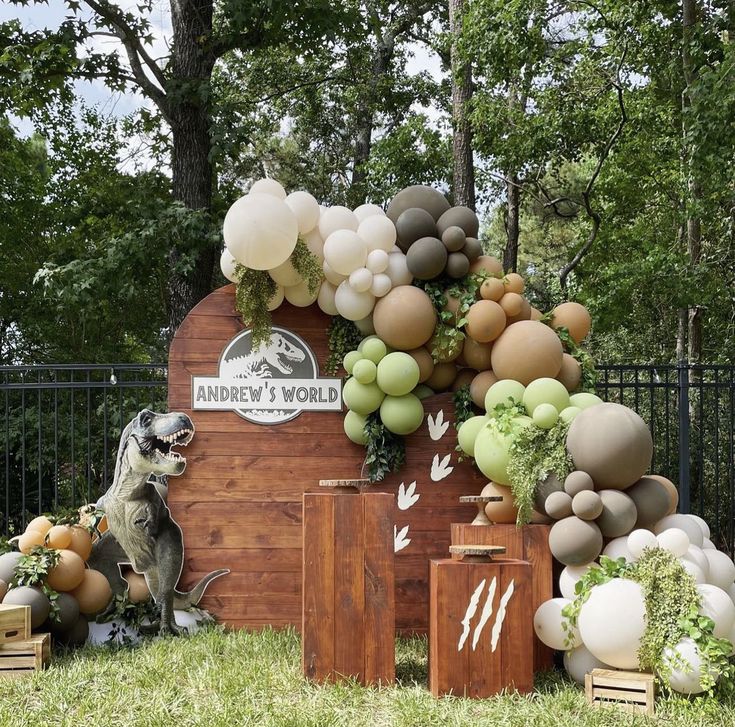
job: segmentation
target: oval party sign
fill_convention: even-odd
[[[295,418],[303,411],[341,411],[341,380],[337,378],[320,378],[315,354],[304,340],[292,332],[280,327],[273,327],[269,341],[253,351],[252,344],[252,331],[248,329],[241,332],[229,342],[220,356],[218,376],[192,376],[192,409],[199,410],[233,411],[250,422],[269,425],[283,423]]]

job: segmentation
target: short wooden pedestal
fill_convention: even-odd
[[[31,634],[31,610],[30,606],[20,605],[4,605],[0,604],[0,644],[16,641],[20,641],[28,639]]]
[[[303,494],[303,590],[302,661],[304,676],[317,681],[334,681],[340,678],[353,677],[363,684],[391,684],[395,679],[394,512],[394,495],[386,493],[359,494],[347,492]]]
[[[26,640],[8,642],[0,646],[0,679],[11,679],[26,676],[47,666],[50,660],[50,648],[51,638],[49,633],[31,634]]]
[[[466,557],[462,560],[448,559],[430,560],[429,686],[434,697],[449,694],[481,698],[492,696],[505,689],[529,693],[533,687],[533,635],[531,593],[531,566],[528,562],[503,558],[479,559]]]
[[[553,597],[553,560],[548,544],[550,526],[529,524],[521,527],[511,524],[476,525],[459,523],[453,523],[451,527],[451,545],[481,544],[505,546],[507,557],[529,561],[532,567],[532,607],[531,618],[540,605]],[[553,651],[543,644],[534,634],[534,672],[551,669],[553,665]]]

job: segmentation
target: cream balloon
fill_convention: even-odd
[[[346,229],[341,229],[330,234],[325,240],[323,249],[325,261],[336,273],[347,276],[356,269],[364,266],[367,258],[367,245],[356,233]]]
[[[324,242],[317,228],[302,236],[309,251],[317,257],[321,263],[324,260],[323,249]]]
[[[330,282],[332,285],[337,286],[341,283],[346,280],[348,276],[342,275],[335,272],[329,265],[325,259],[322,265],[323,270],[326,280]]]
[[[369,292],[357,292],[350,286],[348,281],[343,281],[338,287],[335,296],[335,304],[340,315],[349,320],[356,321],[360,320],[371,314],[375,304],[375,297]]]
[[[610,541],[605,547],[602,552],[603,555],[614,560],[622,558],[627,562],[632,563],[635,559],[633,555],[630,551],[627,544],[627,536],[620,536]]]
[[[266,194],[274,197],[280,200],[286,200],[286,193],[284,188],[277,180],[270,178],[264,178],[256,181],[251,185],[249,192],[250,195],[257,194]]]
[[[712,619],[715,625],[713,633],[716,638],[728,638],[735,622],[735,606],[727,592],[716,586],[704,583],[696,586],[701,599],[700,613]]]
[[[693,579],[696,585],[706,583],[706,580],[704,572],[696,563],[683,557],[678,559],[682,566]]]
[[[705,550],[710,549],[714,550],[717,548],[714,544],[710,539],[705,537],[703,540],[702,549]]]
[[[336,287],[326,280],[324,280],[321,284],[317,299],[317,304],[322,311],[328,315],[333,316],[339,315],[336,307],[335,300]]]
[[[313,230],[317,226],[320,215],[320,211],[318,203],[314,197],[309,193],[305,191],[296,191],[288,195],[285,199],[286,203],[293,212],[297,219],[299,232],[302,236]]]
[[[378,215],[385,216],[384,210],[377,205],[368,203],[359,206],[353,211],[359,222],[361,222],[368,217]]]
[[[334,232],[340,230],[346,230],[356,232],[358,228],[358,220],[352,211],[345,207],[341,206],[335,206],[326,209],[322,212],[318,223],[318,227],[320,234],[325,241]]]
[[[300,275],[293,266],[290,258],[285,261],[285,262],[273,269],[268,271],[269,276],[277,283],[282,286],[287,287],[295,286],[303,282]]]
[[[668,665],[670,672],[668,681],[671,688],[675,691],[686,695],[699,694],[704,691],[703,679],[707,674],[701,652],[692,638],[684,637],[674,647],[668,646],[664,649],[662,656],[664,662]],[[718,674],[713,670],[708,674],[713,680],[717,680]]]
[[[226,245],[233,257],[245,267],[258,270],[267,270],[275,268],[287,260],[295,248],[298,237],[298,227],[296,219],[289,207],[282,201],[273,196],[265,194],[252,194],[241,198],[232,205],[226,214],[223,226],[223,234]]]
[[[267,308],[268,311],[272,311],[278,308],[282,303],[284,299],[285,294],[285,290],[283,286],[278,285],[275,292],[268,301]]]
[[[366,265],[367,269],[374,274],[384,273],[388,267],[389,259],[388,253],[386,251],[379,249],[375,249],[368,253]]]
[[[727,591],[733,602],[735,605],[735,584],[734,582]]]
[[[668,529],[674,528],[682,530],[686,533],[691,543],[696,545],[702,548],[704,537],[700,525],[694,520],[683,514],[675,514],[664,517],[654,525],[653,530],[656,535]]]
[[[228,249],[224,247],[220,259],[220,268],[225,278],[231,282],[238,283],[239,279],[235,273],[235,269],[237,262]]]
[[[361,222],[357,229],[357,234],[367,243],[369,251],[376,250],[382,250],[386,252],[390,251],[396,242],[396,230],[392,221],[386,216],[374,215],[368,217]]]
[[[690,541],[686,532],[678,528],[673,527],[662,531],[657,534],[657,540],[660,547],[670,552],[677,557],[683,556],[689,547]]]
[[[594,562],[580,566],[566,566],[561,572],[559,579],[559,589],[563,597],[572,600],[576,598],[576,594],[575,590],[576,584],[587,572],[591,568],[598,568],[601,566]]]
[[[537,636],[545,645],[553,649],[560,650],[578,647],[582,642],[578,628],[573,626],[570,632],[564,628],[564,623],[569,623],[562,614],[562,609],[573,602],[566,598],[553,598],[541,604],[536,610],[533,621],[534,629]]]
[[[645,548],[654,548],[658,547],[658,542],[656,537],[651,531],[644,529],[635,529],[627,537],[626,544],[629,551],[635,560],[639,559]]]
[[[316,301],[319,293],[319,287],[315,288],[313,292],[310,291],[307,282],[303,281],[297,285],[289,287],[285,287],[285,297],[288,302],[297,307],[307,307]]]
[[[565,652],[563,659],[564,668],[573,680],[579,684],[584,685],[585,681],[585,676],[594,669],[609,669],[609,666],[598,659],[583,645]]]
[[[373,274],[364,266],[353,271],[349,276],[349,284],[356,292],[365,292],[371,289],[373,281]]]
[[[699,526],[702,531],[703,538],[711,538],[711,532],[709,526],[705,520],[699,516],[691,513],[684,516],[696,522]]]
[[[706,582],[709,575],[709,562],[702,549],[694,545],[690,545],[686,552],[681,558],[695,563],[703,572]]]
[[[386,272],[394,288],[403,285],[410,285],[413,280],[413,276],[408,268],[405,255],[400,251],[390,253],[388,265]]]
[[[725,553],[711,549],[704,549],[703,552],[709,563],[709,575],[708,582],[728,592],[735,579],[735,566],[730,558]]]
[[[370,292],[376,297],[384,297],[393,288],[390,278],[386,275],[381,273],[373,276]]]

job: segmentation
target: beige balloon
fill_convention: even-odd
[[[296,191],[288,195],[285,200],[287,204],[294,213],[297,219],[299,231],[300,235],[304,235],[315,229],[318,223],[320,214],[319,204],[316,199],[309,193],[305,191]]]
[[[295,286],[285,287],[285,297],[288,302],[297,307],[307,307],[316,301],[319,291],[318,287],[312,292],[310,291],[307,283],[303,281]]]
[[[278,284],[285,287],[292,287],[297,285],[303,281],[300,275],[293,265],[290,258],[285,261],[285,262],[273,269],[268,271],[269,276]]]

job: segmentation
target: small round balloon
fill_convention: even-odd
[[[562,613],[563,609],[572,603],[571,599],[563,598],[553,598],[541,604],[535,612],[533,622],[536,635],[548,647],[557,650],[579,647],[582,643],[579,629],[571,624]]]
[[[286,200],[287,196],[284,188],[277,180],[270,178],[264,178],[256,181],[250,186],[249,195],[258,194],[270,195],[280,200]]]

